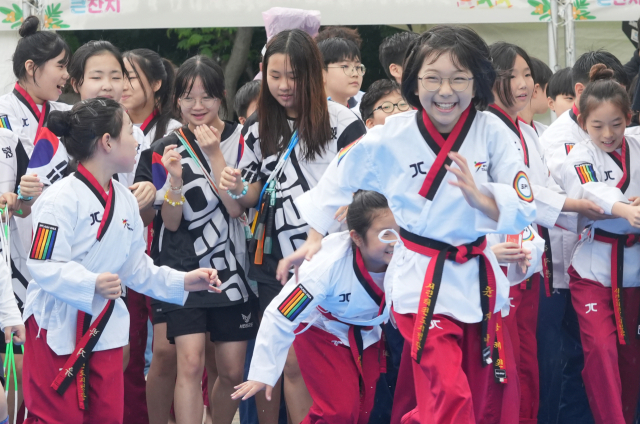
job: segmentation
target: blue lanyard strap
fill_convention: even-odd
[[[293,134],[287,149],[278,162],[275,168],[262,188],[258,203],[256,206],[256,210],[260,210],[260,205],[262,204],[263,196],[269,185],[270,185],[271,181],[277,179],[278,175],[284,167],[290,156],[292,151],[298,143],[298,131],[296,130]],[[273,188],[275,191],[275,183]]]

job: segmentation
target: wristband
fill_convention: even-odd
[[[241,193],[238,195],[236,195],[229,190],[227,190],[227,193],[232,199],[237,200],[243,197],[247,194],[248,190],[249,183],[243,178],[242,181],[243,185],[243,189]]]
[[[32,200],[33,200],[33,196],[25,197],[21,194],[21,190],[20,186],[18,186],[18,190],[17,192],[18,196],[18,200],[23,200],[28,202]]]

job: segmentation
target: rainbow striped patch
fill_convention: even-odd
[[[513,186],[519,198],[527,202],[533,202],[533,196],[532,189],[527,176],[525,172],[519,171],[515,177]]]
[[[294,321],[299,315],[310,303],[313,299],[313,297],[302,285],[298,285],[295,289],[277,309],[290,321]]]
[[[47,260],[51,259],[53,248],[55,244],[58,228],[59,227],[47,224],[39,223],[35,233],[29,258],[37,260]]]
[[[9,120],[8,116],[5,113],[4,115],[0,115],[0,128],[4,128],[10,130],[12,130]]]
[[[581,182],[583,184],[590,182],[596,182],[598,181],[592,164],[588,163],[579,164],[574,166]]]
[[[522,235],[523,241],[530,241],[534,239],[534,234],[530,227],[527,227],[523,230]]]
[[[575,143],[565,143],[565,150],[567,155],[568,155],[575,145]]]
[[[350,144],[346,146],[342,149],[340,151],[338,154],[338,166],[342,160],[349,150],[359,142],[362,137],[361,137],[359,138]]]

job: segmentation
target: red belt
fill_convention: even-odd
[[[412,339],[412,358],[419,363],[428,333],[442,279],[445,260],[451,260],[462,265],[475,257],[479,258],[480,291],[481,305],[483,315],[482,326],[482,365],[493,363],[496,382],[507,383],[506,369],[503,351],[504,347],[502,332],[502,319],[501,314],[494,314],[497,291],[496,280],[490,261],[483,252],[486,246],[486,240],[484,236],[471,243],[459,246],[455,246],[411,233],[401,228],[400,235],[406,247],[412,251],[435,259],[430,261],[423,283]]]
[[[624,249],[632,246],[640,242],[640,234],[617,234],[608,232],[601,229],[595,229],[594,240],[612,245],[611,246],[611,277],[612,297],[614,308],[618,338],[620,344],[625,345],[628,341],[628,334],[624,316],[624,307],[622,298],[623,278],[624,256]]]
[[[88,386],[89,375],[87,366],[91,354],[101,336],[114,309],[115,301],[109,299],[106,305],[96,320],[91,324],[92,316],[81,311],[78,311],[76,338],[76,347],[51,385],[59,394],[63,394],[75,378],[77,382],[79,407],[82,411],[89,409]]]

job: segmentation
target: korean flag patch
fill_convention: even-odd
[[[310,303],[313,299],[313,297],[302,285],[298,285],[292,293],[288,296],[286,300],[281,303],[278,309],[282,314],[286,318],[291,321],[294,321],[299,315]]]

